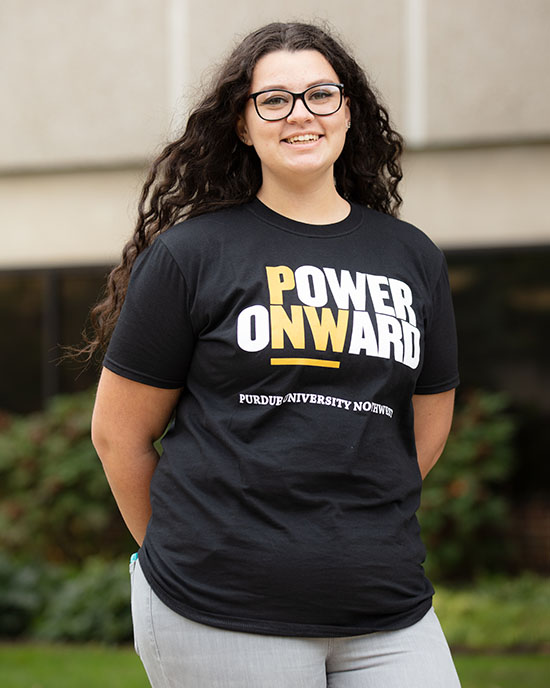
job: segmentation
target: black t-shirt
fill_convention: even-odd
[[[419,229],[389,216],[354,204],[346,220],[326,226],[310,225],[284,218],[256,200],[249,204],[188,220],[162,234],[136,261],[124,306],[103,364],[114,373],[156,387],[183,389],[172,426],[163,441],[163,453],[151,483],[152,516],[139,557],[143,572],[158,597],[173,610],[193,620],[227,629],[290,636],[341,636],[401,628],[417,622],[430,607],[433,590],[421,567],[425,555],[415,514],[420,502],[421,480],[414,443],[412,395],[444,392],[458,385],[455,330],[446,266],[442,253]]]

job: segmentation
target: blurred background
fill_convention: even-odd
[[[10,557],[5,576],[21,580],[13,562],[41,561],[83,567],[94,553],[117,561],[131,544],[120,525],[88,440],[90,406],[98,369],[81,370],[73,363],[56,364],[62,345],[78,345],[85,320],[134,225],[137,199],[149,161],[182,125],[212,68],[243,34],[271,20],[326,20],[365,67],[406,141],[402,218],[416,224],[444,249],[449,265],[459,333],[461,378],[455,425],[446,455],[426,484],[422,520],[430,551],[427,567],[441,581],[471,581],[482,575],[548,574],[550,570],[550,366],[547,347],[550,340],[550,0],[332,0],[290,0],[261,4],[253,0],[155,0],[0,0],[0,90],[4,101],[0,113],[0,358],[2,365],[0,388],[0,543]]]

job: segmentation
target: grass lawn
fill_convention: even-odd
[[[139,660],[131,648],[117,649],[89,646],[14,644],[0,645],[1,688],[148,688],[148,682]],[[547,688],[550,671],[550,655],[465,655],[457,654],[455,659],[463,688],[519,688],[525,686],[532,688]]]
[[[436,586],[434,605],[448,641],[451,646],[488,654],[498,651],[548,652],[550,648],[550,580],[527,575],[514,579],[489,579],[458,588]]]
[[[547,688],[550,674],[550,655],[455,655],[454,659],[463,688]]]
[[[149,684],[140,661],[131,648],[107,648],[99,646],[24,644],[0,644],[0,685],[4,688],[147,688]]]

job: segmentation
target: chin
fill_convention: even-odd
[[[289,164],[286,168],[291,174],[316,175],[314,176],[330,172],[332,176],[333,162],[325,162],[321,163],[317,162],[299,161],[294,164]]]

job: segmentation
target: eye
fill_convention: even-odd
[[[321,87],[311,91],[307,95],[307,99],[313,101],[323,101],[335,97],[338,93],[338,89],[336,88]]]
[[[263,94],[258,98],[258,103],[261,107],[272,108],[279,108],[288,105],[291,99],[290,95],[283,92],[270,92]]]

